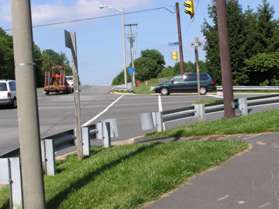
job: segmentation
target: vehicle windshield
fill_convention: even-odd
[[[68,81],[72,81],[73,79],[73,77],[71,76],[66,76],[66,80]]]
[[[0,83],[0,91],[7,91],[7,87],[6,83]]]

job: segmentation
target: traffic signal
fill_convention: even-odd
[[[184,2],[185,8],[185,13],[191,16],[191,18],[193,18],[195,14],[195,9],[194,0],[187,0]]]
[[[172,53],[172,60],[177,61],[178,61],[178,53],[179,52],[175,51],[173,52]]]

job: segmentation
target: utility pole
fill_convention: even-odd
[[[233,89],[232,72],[231,67],[230,53],[229,44],[228,32],[227,21],[227,14],[226,1],[224,0],[216,0],[217,18],[218,23],[219,45],[220,53],[221,65],[222,77],[222,81],[224,100],[224,117],[227,118],[234,117],[235,115],[234,104],[233,105],[234,100]]]
[[[30,0],[12,0],[12,15],[13,35],[15,70],[17,86],[18,122],[19,132],[20,154],[22,177],[23,199],[23,207],[26,209],[44,209],[45,207],[44,187],[42,165],[40,142],[39,116],[38,109],[37,94],[35,84],[35,77],[33,55],[33,37],[32,30],[31,9]]]
[[[180,74],[183,75],[184,73],[184,62],[183,47],[182,32],[181,28],[181,24],[180,11],[179,4],[180,3],[176,2],[176,13],[177,23],[178,33],[179,47],[180,63]]]
[[[122,9],[117,11],[121,12],[121,20],[122,36],[122,43],[123,57],[124,61],[123,59],[124,75],[124,81],[126,89],[128,86],[127,72],[127,68],[126,51],[126,39],[125,22],[125,11],[126,10]]]
[[[73,61],[72,69],[74,84],[74,93],[75,113],[75,134],[76,140],[77,154],[79,159],[83,159],[83,148],[81,132],[81,117],[80,98],[80,88],[78,70],[77,48],[76,38],[76,34],[75,32],[71,32],[65,31],[65,38],[66,46],[71,49],[72,53]]]
[[[130,45],[130,52],[131,64],[133,68],[135,68],[134,61],[135,52],[134,45],[136,39],[136,35],[133,30],[133,27],[137,27],[139,25],[137,24],[126,24],[125,27],[129,27],[130,28],[128,37]],[[135,72],[133,72],[132,77],[132,84],[134,88],[135,85]]]
[[[197,77],[197,83],[198,95],[200,95],[200,75],[199,60],[199,48],[201,45],[201,43],[197,37],[194,42],[193,41],[192,46],[194,46],[195,52],[196,67]]]

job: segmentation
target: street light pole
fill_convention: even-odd
[[[121,15],[121,36],[122,42],[123,58],[123,62],[124,80],[125,86],[127,89],[127,82],[128,84],[127,77],[127,68],[126,51],[126,39],[125,22],[125,9],[116,8],[114,7],[102,4],[98,6],[100,7],[98,8],[102,9],[109,8],[109,9],[113,9],[120,13]]]
[[[123,60],[124,76],[124,80],[125,86],[127,89],[127,82],[128,84],[127,75],[127,68],[126,51],[126,40],[125,23],[125,10],[123,9],[117,11],[121,12],[121,20],[122,36],[122,40]]]
[[[224,117],[227,118],[233,117],[235,116],[235,112],[233,103],[234,99],[233,90],[232,73],[231,64],[228,33],[227,20],[227,14],[226,1],[224,0],[216,0],[217,19],[218,23],[219,44],[220,54],[221,63],[222,79],[223,90],[224,100]]]
[[[30,0],[12,0],[12,15],[13,35],[15,70],[17,86],[18,122],[19,132],[20,154],[22,177],[23,199],[23,208],[28,209],[44,209],[45,207],[44,187],[42,165],[40,142],[39,116],[38,109],[37,94],[35,84],[35,77],[33,55],[33,39],[32,30],[31,9]]]

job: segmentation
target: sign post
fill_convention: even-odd
[[[73,60],[73,64],[72,69],[74,84],[74,92],[75,112],[75,130],[76,142],[78,157],[79,159],[83,159],[83,148],[81,132],[81,122],[80,103],[80,89],[78,71],[77,49],[76,37],[76,33],[74,32],[70,32],[65,30],[65,44],[67,48],[71,49]]]

